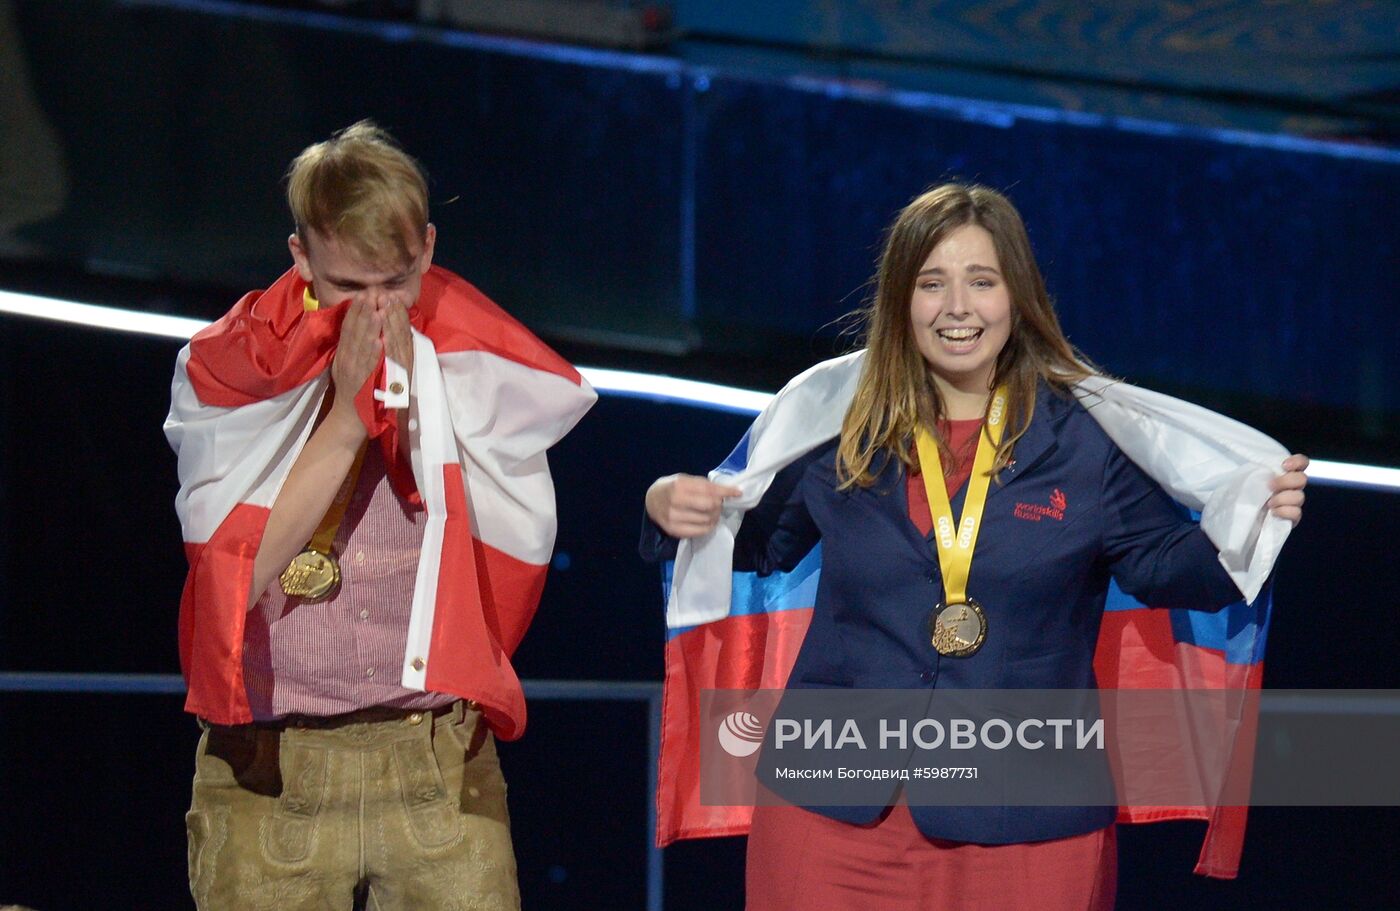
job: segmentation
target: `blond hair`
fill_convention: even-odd
[[[409,261],[417,251],[411,240],[424,240],[428,223],[428,196],[426,178],[421,166],[398,146],[390,135],[370,120],[362,120],[303,150],[291,164],[287,173],[287,200],[302,244],[309,244],[308,228],[323,236],[334,236],[364,263],[397,265]]]
[[[938,440],[944,464],[951,472],[953,465],[936,425],[946,410],[911,331],[911,303],[917,275],[933,249],[953,231],[967,225],[979,225],[991,235],[1012,306],[1009,338],[996,359],[992,387],[1006,385],[1009,390],[1008,425],[999,444],[992,471],[994,475],[1010,463],[1012,450],[1030,424],[1039,380],[1066,392],[1072,383],[1089,375],[1090,367],[1064,336],[1031,249],[1025,226],[1013,205],[1001,194],[984,186],[949,183],[926,192],[907,204],[890,227],[879,259],[873,298],[858,314],[863,323],[866,358],[854,397],[845,415],[837,451],[837,474],[842,489],[873,484],[882,463],[876,456],[884,453],[911,469],[917,464],[909,445],[918,427],[923,426]]]

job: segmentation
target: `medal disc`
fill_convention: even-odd
[[[332,595],[340,584],[340,570],[333,556],[309,548],[296,555],[280,576],[279,581],[282,590],[286,595],[312,602],[324,600]]]
[[[968,657],[980,650],[986,638],[987,620],[981,605],[969,598],[968,601],[937,605],[930,618],[930,628],[932,644],[939,654],[948,657]]]

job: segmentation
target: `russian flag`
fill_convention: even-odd
[[[731,454],[710,478],[740,488],[742,495],[727,501],[718,527],[707,537],[680,542],[675,562],[663,568],[667,615],[662,731],[658,776],[658,846],[681,839],[748,833],[752,806],[702,806],[699,795],[700,693],[706,689],[783,689],[812,616],[821,559],[819,546],[792,571],[761,577],[732,571],[733,542],[744,512],[758,502],[778,469],[836,435],[860,374],[863,351],[818,364],[789,383],[765,408]],[[1258,689],[1261,680],[1270,598],[1265,584],[1291,524],[1267,514],[1268,484],[1287,454],[1281,445],[1245,425],[1188,403],[1095,376],[1076,386],[1076,395],[1119,447],[1180,503],[1197,512],[1223,563],[1247,598],[1221,611],[1157,610],[1136,603],[1114,587],[1094,660],[1101,688],[1175,688]],[[1121,822],[1203,818],[1210,824],[1196,873],[1223,878],[1236,876],[1243,838],[1245,807],[1121,807]],[[1240,734],[1230,758],[1233,774],[1248,774],[1252,758],[1249,717],[1195,719]]]
[[[1251,602],[1238,601],[1217,612],[1154,608],[1139,602],[1111,584],[1093,666],[1101,689],[1166,689],[1232,691],[1242,694],[1238,699],[1184,701],[1178,704],[1181,738],[1210,744],[1205,749],[1222,767],[1213,771],[1223,794],[1246,794],[1252,773],[1257,702],[1242,695],[1261,688],[1272,595],[1270,584]],[[1195,873],[1228,880],[1237,876],[1247,821],[1246,805],[1120,806],[1119,822],[1140,823],[1188,819],[1208,822]]]
[[[396,490],[424,507],[428,516],[413,597],[401,682],[407,688],[449,693],[477,701],[498,737],[514,740],[525,729],[525,701],[510,658],[531,620],[540,598],[556,531],[554,495],[545,453],[587,412],[597,395],[572,367],[470,284],[437,266],[424,275],[419,300],[410,310],[414,348],[408,465],[400,458],[396,424],[373,395],[384,367],[355,396],[359,413],[383,449]],[[302,306],[308,285],[291,269],[266,291],[248,293],[227,315],[196,334],[178,356],[165,432],[178,457],[180,488],[176,502],[190,567],[180,604],[180,661],[188,687],[186,710],[218,724],[239,724],[253,720],[242,677],[244,625],[254,558],[276,495],[313,428],[325,394],[345,304],[309,311]]]

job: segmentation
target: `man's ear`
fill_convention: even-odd
[[[310,264],[308,250],[299,233],[293,232],[288,239],[288,246],[299,274],[303,280],[309,283],[313,282],[313,275]]]

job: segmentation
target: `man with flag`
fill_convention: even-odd
[[[510,660],[538,604],[555,533],[553,491],[545,453],[588,410],[596,395],[572,367],[467,282],[432,263],[435,240],[423,171],[383,130],[364,120],[301,152],[289,169],[287,197],[296,229],[288,240],[294,266],[266,290],[246,294],[227,315],[196,335],[178,357],[166,433],[178,455],[181,486],[177,501],[190,567],[180,609],[180,651],[190,710],[202,725],[188,829],[190,886],[199,908],[444,907],[467,896],[487,907],[519,907],[502,778],[492,737],[517,738],[526,724],[523,694]]]

